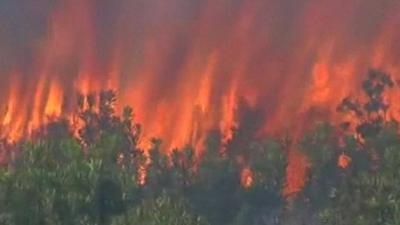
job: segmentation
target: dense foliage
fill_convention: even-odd
[[[351,114],[354,119],[339,126],[320,124],[304,135],[297,148],[308,157],[309,167],[306,184],[303,190],[295,196],[284,196],[283,192],[286,182],[287,153],[290,140],[286,138],[261,140],[253,138],[257,127],[250,124],[234,130],[233,139],[228,143],[221,143],[219,132],[211,132],[205,144],[205,152],[201,157],[195,156],[195,150],[190,146],[174,151],[168,156],[162,153],[162,140],[152,139],[152,148],[147,156],[139,146],[142,128],[133,121],[133,109],[126,108],[121,117],[115,115],[113,108],[116,98],[112,91],[103,92],[98,96],[81,96],[78,101],[79,108],[78,112],[79,128],[76,134],[71,133],[67,123],[61,119],[48,125],[45,132],[33,140],[13,145],[16,153],[9,156],[9,163],[0,170],[0,224],[11,225],[67,225],[71,224],[126,225],[140,224],[145,225],[259,225],[266,224],[389,225],[400,225],[400,141],[398,124],[387,116],[389,106],[384,100],[384,92],[396,86],[387,74],[372,70],[362,87],[365,94],[364,103],[347,97],[338,108],[339,113]],[[249,172],[250,185],[243,184],[243,171]],[[257,116],[257,110],[248,110],[244,115]]]

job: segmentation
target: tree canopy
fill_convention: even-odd
[[[388,116],[390,105],[384,98],[385,92],[396,87],[390,76],[379,71],[371,70],[361,87],[365,95],[362,99],[347,97],[338,107],[338,113],[351,114],[354,120],[338,125],[327,123],[318,124],[304,133],[297,146],[309,162],[305,186],[294,198],[289,199],[282,193],[287,182],[288,149],[287,138],[271,138],[261,139],[256,137],[257,123],[233,129],[233,138],[227,143],[221,143],[219,132],[211,132],[205,143],[206,152],[200,157],[196,156],[194,147],[189,145],[182,149],[174,149],[170,155],[164,154],[162,140],[153,138],[151,149],[147,152],[139,147],[141,136],[141,126],[134,121],[134,110],[126,106],[121,116],[115,115],[114,106],[117,99],[114,91],[105,91],[98,95],[80,96],[78,100],[78,117],[80,125],[77,134],[71,133],[63,118],[48,124],[46,132],[34,139],[13,145],[16,153],[0,170],[0,225],[77,225],[131,225],[135,224],[150,225],[287,225],[295,224],[348,225],[400,225],[400,142],[398,122]],[[242,116],[254,117],[261,113],[256,110],[247,110]],[[221,153],[222,144],[227,152]]]

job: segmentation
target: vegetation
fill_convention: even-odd
[[[162,153],[162,140],[153,139],[149,159],[139,146],[141,127],[133,121],[133,109],[126,108],[121,117],[116,116],[113,107],[116,100],[114,92],[104,92],[97,96],[82,96],[78,99],[80,128],[77,134],[72,134],[63,119],[47,125],[47,132],[33,140],[13,146],[19,153],[0,169],[0,224],[9,225],[91,225],[262,225],[277,224],[376,225],[400,225],[400,142],[398,123],[388,116],[389,106],[384,100],[384,92],[396,87],[390,76],[378,71],[371,71],[362,86],[365,94],[364,103],[347,97],[338,108],[339,113],[351,114],[354,120],[336,126],[326,123],[317,125],[304,135],[298,146],[309,162],[306,185],[293,199],[283,195],[286,174],[288,139],[273,139],[261,140],[253,138],[258,126],[249,124],[233,131],[233,139],[223,147],[219,140],[220,134],[211,132],[206,142],[206,151],[199,162],[192,147],[176,150],[169,156]],[[243,171],[248,172],[250,184],[243,183]],[[244,116],[255,116],[258,112],[249,110]],[[223,148],[228,150],[223,154],[219,151]],[[144,170],[146,179],[143,184]]]

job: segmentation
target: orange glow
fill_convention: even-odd
[[[253,184],[253,175],[252,171],[248,168],[246,168],[242,170],[241,175],[241,184],[245,189],[250,188]]]
[[[344,169],[348,168],[351,162],[351,158],[343,153],[343,154],[340,155],[337,162],[338,167]]]
[[[222,140],[223,144],[225,144],[233,138],[233,129],[238,127],[238,125],[235,119],[235,112],[237,109],[236,85],[233,85],[227,94],[227,95],[223,96],[223,100],[222,104],[223,115],[222,119],[220,123],[220,129],[223,135]]]
[[[296,194],[300,191],[301,191],[304,186],[306,182],[306,179],[308,164],[306,157],[295,150],[294,149],[289,152],[289,159],[288,157],[289,164],[286,170],[287,174],[286,181],[286,185],[284,189],[284,193],[283,194],[288,197]]]
[[[24,102],[21,102],[20,91],[19,74],[13,74],[13,79],[12,77],[11,81],[16,84],[10,88],[8,95],[7,103],[5,107],[5,110],[3,114],[0,118],[1,124],[0,129],[1,127],[0,134],[1,138],[6,138],[8,141],[13,142],[17,141],[21,136],[24,129],[23,127],[26,122],[27,118],[23,117],[26,116],[20,111],[25,109]]]
[[[376,68],[391,74],[394,80],[400,80],[399,56],[400,48],[400,5],[398,1],[354,0],[323,1],[317,0],[296,1],[292,4],[278,0],[256,0],[248,1],[210,0],[198,1],[197,7],[190,7],[193,1],[187,1],[183,6],[176,1],[166,4],[161,1],[149,0],[142,4],[132,1],[125,1],[61,0],[46,8],[47,15],[40,20],[40,28],[29,30],[28,35],[3,42],[5,47],[17,40],[23,40],[23,46],[9,46],[15,51],[7,52],[8,47],[0,52],[1,57],[12,59],[0,73],[0,136],[12,142],[31,137],[33,131],[46,125],[50,118],[68,117],[75,136],[80,126],[76,113],[77,93],[87,95],[110,89],[116,90],[118,99],[117,114],[121,114],[123,105],[133,106],[135,122],[142,124],[142,140],[138,146],[146,151],[151,148],[150,140],[154,137],[163,139],[162,148],[167,154],[174,148],[182,148],[189,145],[196,149],[196,156],[200,158],[210,131],[220,134],[223,146],[234,138],[233,130],[247,125],[245,121],[238,121],[237,116],[241,110],[239,101],[244,100],[251,106],[265,113],[260,121],[256,121],[258,138],[289,133],[294,139],[289,151],[289,160],[285,194],[297,193],[304,185],[307,171],[307,159],[297,150],[300,137],[313,123],[322,119],[337,123],[343,120],[355,120],[349,114],[345,119],[335,111],[337,106],[347,95],[360,97],[360,85],[369,68]],[[388,117],[400,120],[400,91],[390,91],[385,97],[391,105]],[[246,175],[244,185],[252,182],[251,175]],[[41,8],[35,5],[31,11]],[[21,49],[28,52],[21,55]],[[142,173],[140,180],[146,180]]]
[[[323,103],[328,99],[331,94],[331,90],[329,86],[329,72],[326,64],[316,64],[314,67],[313,71],[314,87],[315,89],[313,90],[314,92],[311,98],[311,101],[315,103]]]
[[[50,88],[47,100],[44,111],[45,115],[50,116],[58,117],[60,116],[62,111],[63,96],[62,89],[57,85],[59,84],[52,84],[50,87]]]
[[[146,183],[147,172],[146,167],[142,166],[141,166],[138,171],[138,183],[140,186],[144,186]]]

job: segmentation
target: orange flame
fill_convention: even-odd
[[[251,168],[246,168],[242,170],[241,175],[241,184],[244,188],[248,189],[249,188],[253,185],[253,174],[251,170],[249,169]]]
[[[341,154],[338,158],[337,164],[339,168],[345,169],[348,168],[351,162],[351,158],[343,153],[344,154]]]
[[[363,76],[370,67],[381,69],[391,74],[396,81],[400,78],[400,69],[398,65],[400,36],[398,25],[400,21],[400,5],[397,1],[355,0],[322,1],[318,0],[308,0],[293,4],[281,0],[221,1],[204,0],[195,7],[190,3],[182,5],[175,1],[168,4],[155,1],[139,5],[134,1],[111,1],[105,5],[92,0],[62,0],[49,10],[47,28],[34,29],[41,34],[15,38],[24,40],[29,54],[19,57],[5,69],[1,71],[0,98],[0,136],[11,141],[29,137],[32,132],[49,122],[49,117],[68,117],[73,127],[79,127],[72,114],[77,93],[88,94],[111,88],[117,91],[120,102],[116,108],[119,114],[124,105],[134,106],[135,120],[143,125],[143,137],[148,140],[153,137],[162,138],[165,151],[190,145],[195,147],[197,156],[201,155],[209,131],[220,131],[224,145],[234,137],[232,129],[243,125],[235,116],[239,110],[238,99],[246,99],[252,107],[260,107],[265,113],[259,133],[261,137],[289,130],[297,138],[304,129],[295,129],[317,120],[316,116],[302,117],[314,109],[322,109],[325,118],[337,123],[340,119],[334,111],[341,100],[349,94],[357,95]],[[307,165],[303,156],[297,152],[294,144],[289,152],[288,181],[287,192],[291,193],[299,190],[304,183]],[[399,92],[393,91],[386,96],[391,105],[390,118],[400,119]],[[140,147],[149,148],[144,140]],[[33,58],[28,66],[25,58]]]

